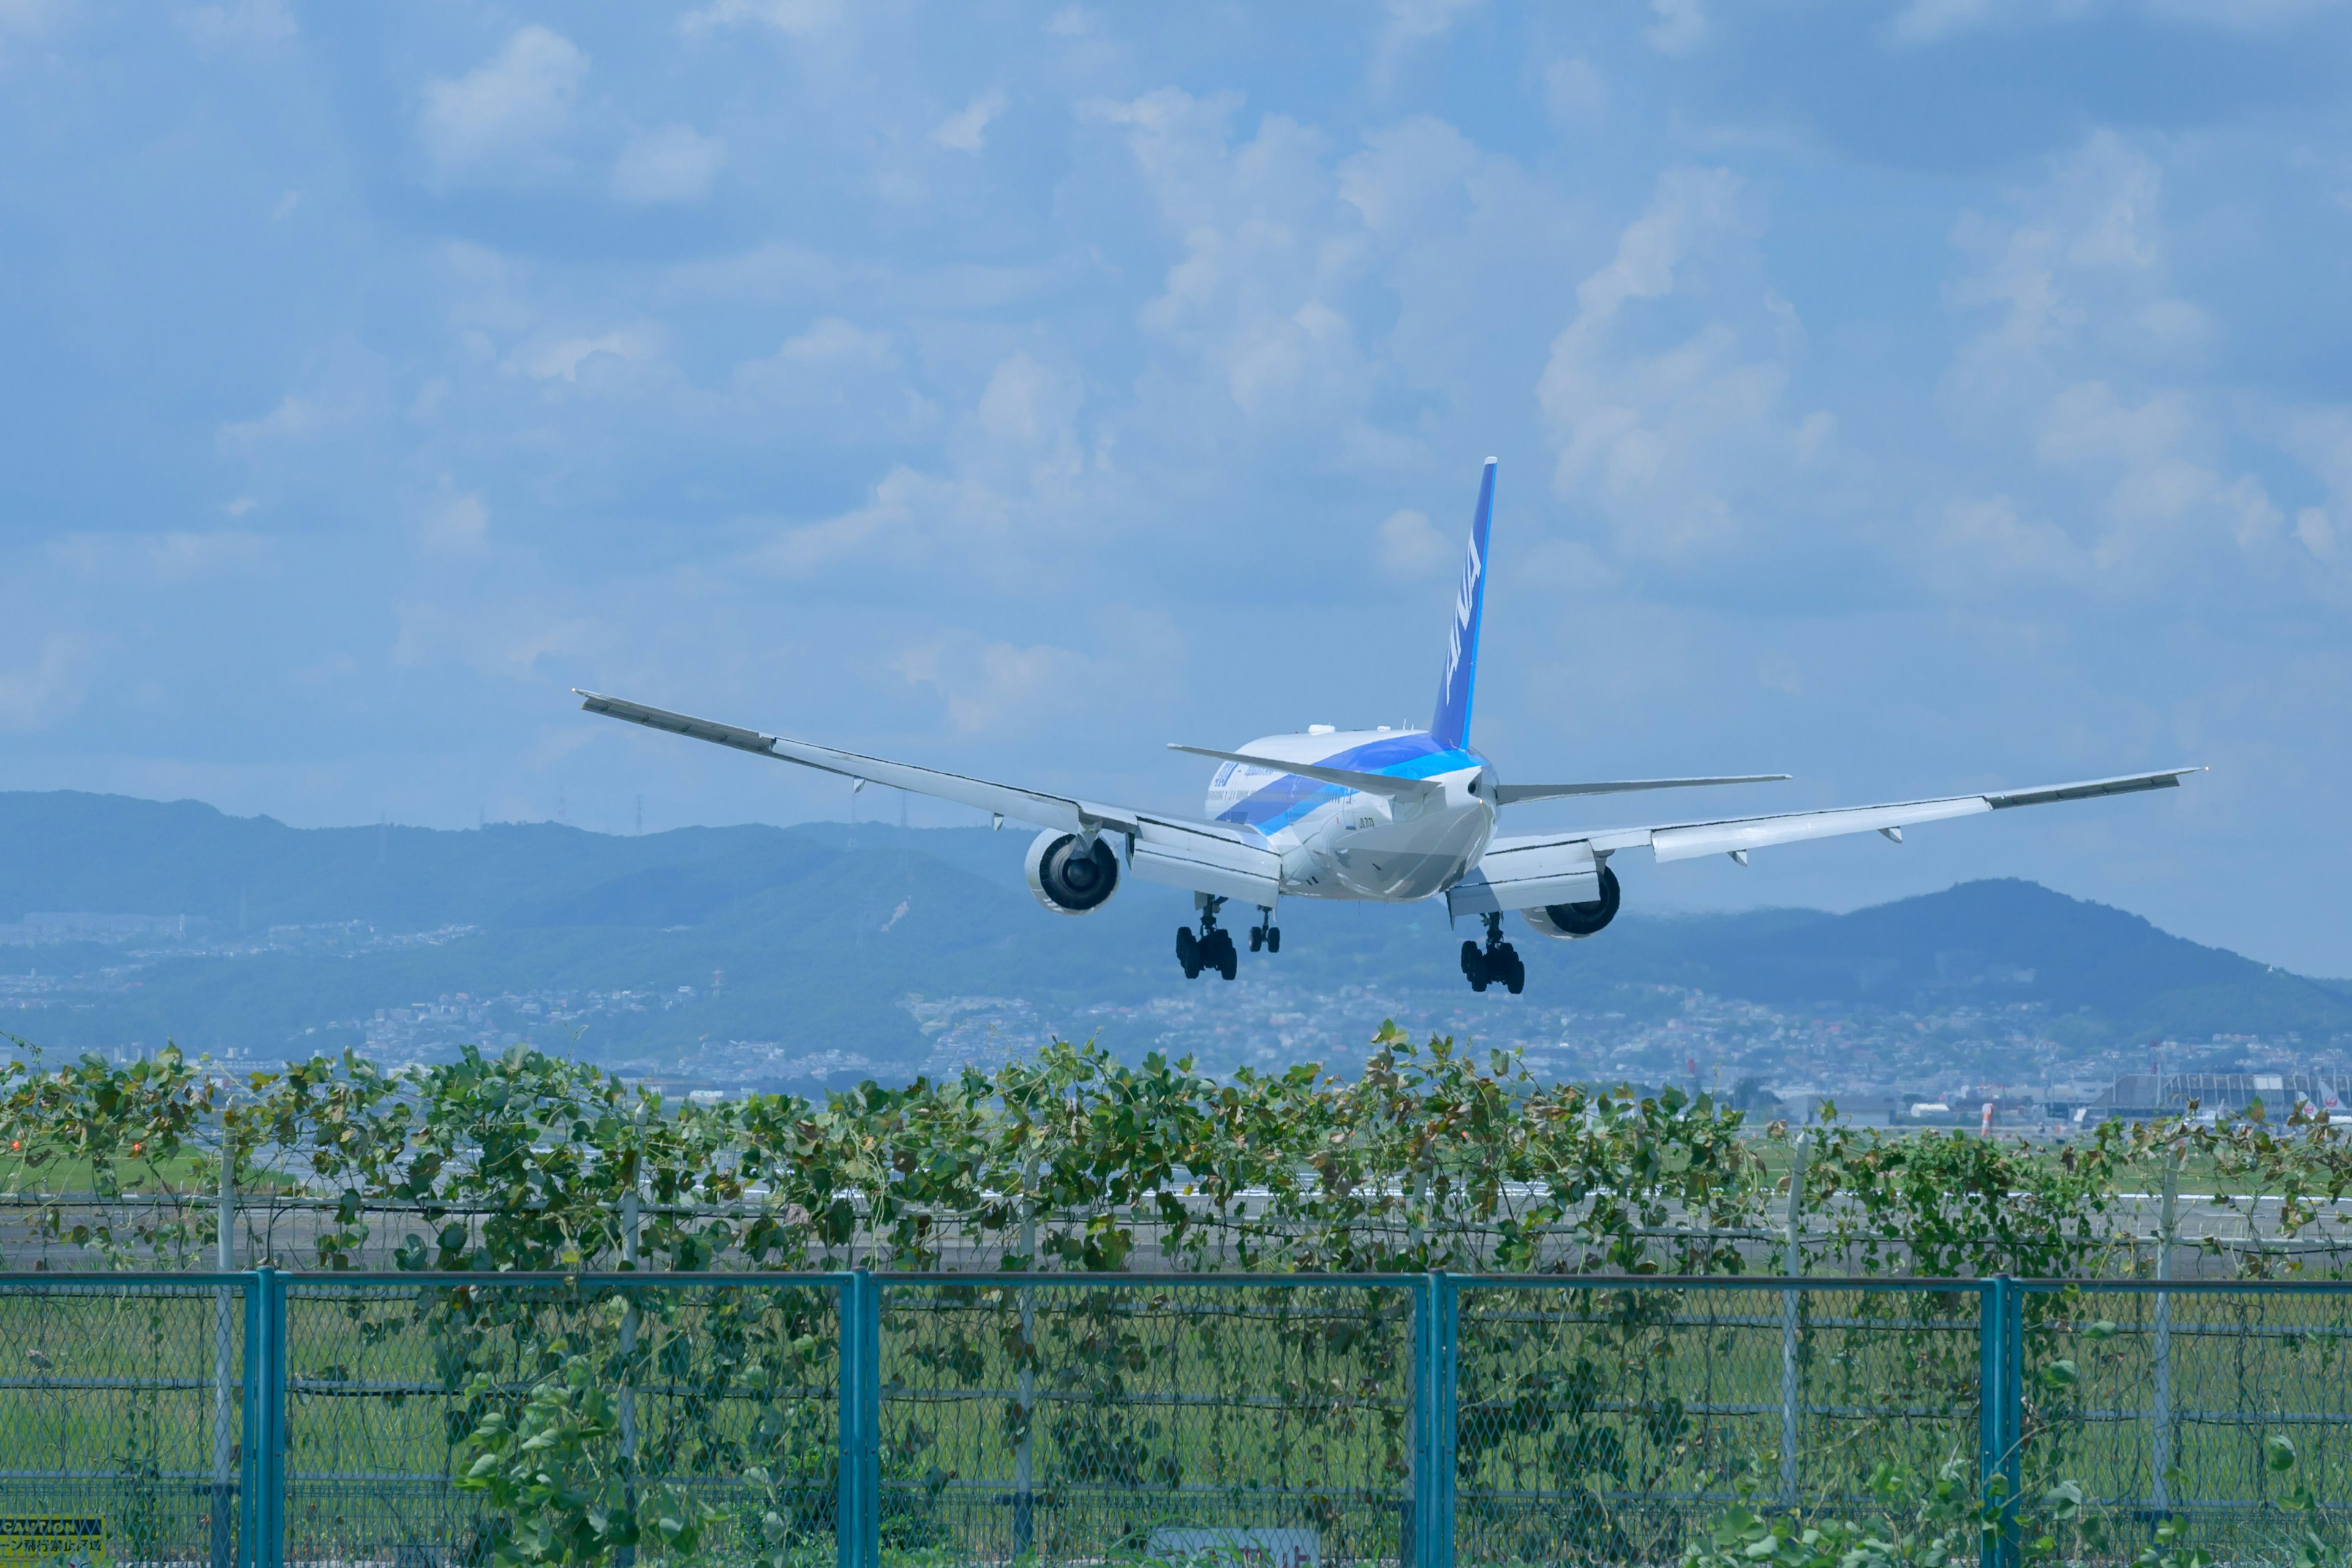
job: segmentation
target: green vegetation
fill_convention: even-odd
[[[610,1268],[623,1258],[625,1198],[639,1205],[642,1266],[669,1268],[953,1268],[982,1256],[1013,1268],[1121,1270],[1142,1246],[1157,1266],[1259,1269],[1736,1273],[1778,1256],[1796,1148],[1787,1127],[1748,1128],[1742,1113],[1670,1089],[1649,1096],[1538,1082],[1507,1053],[1475,1060],[1444,1038],[1417,1045],[1389,1026],[1360,1077],[1341,1081],[1307,1067],[1213,1082],[1182,1061],[1126,1066],[1094,1046],[1060,1045],[993,1073],[836,1094],[669,1104],[592,1066],[523,1049],[392,1074],[354,1055],[254,1076],[236,1090],[174,1050],[124,1067],[89,1058],[51,1068],[35,1056],[0,1068],[0,1126],[12,1192],[58,1194],[59,1174],[88,1181],[99,1205],[50,1204],[47,1234],[111,1258],[194,1262],[210,1247],[221,1138],[234,1144],[239,1191],[310,1194],[335,1205],[289,1263],[338,1269],[381,1258],[412,1271]],[[2152,1191],[2178,1162],[2263,1205],[2265,1232],[2291,1241],[2352,1190],[2352,1138],[2321,1120],[2254,1116],[2217,1124],[2108,1125],[2056,1149],[1957,1132],[1894,1134],[1832,1122],[1806,1136],[1801,1214],[1807,1267],[1836,1272],[2080,1277],[2141,1267],[2118,1219],[2119,1193]],[[2329,1255],[2247,1251],[2240,1268],[2294,1273]]]

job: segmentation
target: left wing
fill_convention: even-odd
[[[1074,834],[1113,834],[1126,840],[1129,862],[1139,877],[1216,895],[1271,904],[1279,891],[1280,858],[1255,830],[1239,825],[1174,818],[915,766],[768,734],[574,689],[585,710],[772,758],[987,810],[1001,823],[1007,818]]]
[[[1875,830],[1899,843],[1903,827],[2007,808],[2177,787],[2182,777],[2204,769],[2188,767],[2071,784],[1894,804],[1586,832],[1501,837],[1492,840],[1475,868],[1449,898],[1458,913],[1485,909],[1532,907],[1534,902],[1568,901],[1597,882],[1598,860],[1614,851],[1647,847],[1662,863],[1724,852],[1744,865],[1751,849],[1787,843]]]

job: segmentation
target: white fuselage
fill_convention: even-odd
[[[1442,790],[1419,801],[1409,801],[1242,763],[1225,763],[1215,773],[1205,804],[1210,817],[1254,828],[1282,858],[1282,892],[1288,896],[1402,902],[1428,898],[1452,888],[1477,863],[1495,830],[1495,773],[1490,764],[1475,752],[1444,747],[1424,731],[1376,730],[1297,733],[1263,737],[1239,749],[1251,756],[1434,783]]]

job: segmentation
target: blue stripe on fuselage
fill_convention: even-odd
[[[1315,760],[1315,764],[1402,778],[1423,778],[1478,766],[1477,760],[1463,750],[1441,747],[1426,732],[1387,737]],[[1270,836],[1328,801],[1337,801],[1349,790],[1294,774],[1286,774],[1220,814],[1216,820],[1248,825]]]

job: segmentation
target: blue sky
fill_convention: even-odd
[[[554,817],[612,830],[713,822],[845,816],[844,786],[578,715],[565,689],[583,684],[813,739],[1144,805],[1196,805],[1202,767],[1162,750],[1305,726],[1424,721],[1480,460],[1502,458],[1476,742],[1517,781],[1785,769],[1797,782],[1664,809],[1857,802],[2198,762],[2214,769],[2177,794],[2002,817],[1628,875],[1634,906],[1856,905],[1981,874],[2027,875],[2283,964],[2352,973],[2342,792],[2352,686],[2352,8],[2312,0],[1901,0],[1886,4],[952,5],[789,0],[382,6],[1,0],[0,785],[190,796],[300,824]],[[1522,831],[1585,820],[1558,804],[1515,814]]]

